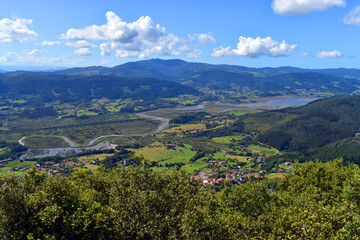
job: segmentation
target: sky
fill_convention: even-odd
[[[133,0],[129,1],[117,0],[51,0],[0,0],[0,66],[17,66],[53,67],[114,66],[128,62],[155,58],[168,59],[181,59],[191,62],[201,62],[213,64],[227,64],[254,67],[270,67],[291,66],[305,68],[360,68],[360,1],[352,0],[193,0]]]

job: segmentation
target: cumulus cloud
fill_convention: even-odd
[[[65,46],[77,48],[93,48],[98,46],[94,44],[92,44],[84,40],[80,40],[76,42],[67,42],[66,41]]]
[[[38,49],[34,49],[26,54],[36,56],[41,55],[42,52],[43,51]]]
[[[187,57],[192,58],[198,58],[202,53],[202,51],[198,49],[195,49],[192,51],[187,52]]]
[[[344,21],[345,24],[354,25],[360,25],[360,6],[355,7],[351,12],[350,12],[345,16]]]
[[[308,52],[302,52],[301,51],[300,56],[305,57],[309,55]]]
[[[61,39],[74,40],[78,40],[78,42],[96,41],[100,42],[99,47],[102,56],[110,55],[115,52],[117,57],[133,57],[146,58],[153,54],[160,55],[168,55],[175,56],[180,54],[182,48],[190,43],[191,39],[188,40],[180,38],[171,33],[168,33],[165,29],[158,24],[155,24],[149,16],[143,16],[133,22],[128,23],[122,20],[113,12],[109,11],[106,14],[107,23],[102,25],[94,25],[88,26],[82,29],[69,29],[66,33],[61,35]],[[215,39],[209,34],[199,34],[201,33],[192,35],[192,38],[202,44],[213,41]],[[67,43],[68,46],[75,44],[73,43]]]
[[[92,54],[89,48],[80,48],[74,51],[75,56],[76,55],[81,56],[91,56]]]
[[[274,57],[288,56],[292,51],[296,49],[297,45],[296,44],[292,45],[289,44],[284,41],[280,43],[274,40],[270,37],[262,38],[258,37],[254,39],[250,37],[247,38],[240,35],[238,44],[236,49],[232,49],[229,47],[225,47],[221,46],[213,50],[212,56],[216,57],[227,56],[245,56],[253,58],[263,55]]]
[[[6,18],[0,20],[0,42],[22,42],[30,40],[35,38],[38,34],[34,31],[29,29],[29,25],[31,25],[33,21],[33,20],[29,19],[25,19],[21,18],[13,20]]]
[[[59,45],[62,43],[59,41],[46,41],[46,40],[42,42],[41,41],[40,45],[45,46],[50,46]]]
[[[213,35],[212,34],[202,33],[197,33],[193,34],[188,34],[189,39],[191,44],[197,46],[204,46],[210,43],[214,43],[216,41]]]
[[[307,14],[313,11],[318,10],[325,10],[330,8],[336,6],[344,7],[346,3],[345,2],[344,0],[273,0],[272,5],[272,7],[275,13],[282,15],[294,15]]]
[[[121,49],[117,50],[116,51],[116,56],[119,57],[123,58],[136,57],[138,56],[138,52],[136,51],[128,51]]]
[[[341,52],[337,50],[333,50],[335,51],[323,51],[319,52],[314,56],[317,58],[321,58],[319,59],[326,58],[338,58],[343,56]]]

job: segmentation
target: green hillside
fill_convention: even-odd
[[[360,96],[351,96],[349,97],[342,97],[315,101],[305,106],[297,108],[290,108],[274,111],[270,111],[242,117],[242,120],[245,124],[245,131],[250,132],[254,131],[258,133],[257,138],[258,140],[269,144],[281,150],[294,151],[299,151],[307,155],[317,156],[322,159],[333,159],[336,157],[350,158],[352,162],[360,160],[359,143],[357,140],[356,135],[360,128]],[[345,152],[348,154],[340,154]]]
[[[261,96],[281,95],[290,94],[300,95],[335,96],[346,95],[358,89],[360,85],[358,78],[360,75],[358,70],[354,69],[330,69],[318,70],[294,68],[290,67],[272,68],[250,68],[238,66],[224,65],[215,65],[200,63],[192,63],[179,60],[169,60],[154,59],[128,63],[110,68],[100,67],[74,68],[55,72],[57,74],[89,76],[94,75],[108,75],[126,77],[146,77],[169,80],[177,82],[200,89],[205,89],[226,91],[245,92],[252,91]]]
[[[15,97],[30,96],[39,97],[46,102],[57,100],[65,102],[82,99],[87,100],[105,97],[110,99],[125,98],[152,97],[172,97],[184,94],[191,94],[198,95],[197,91],[189,87],[173,82],[162,80],[141,77],[137,78],[130,78],[110,76],[73,76],[61,75],[29,74],[24,74],[11,76],[3,75],[0,79],[0,94],[4,97]]]

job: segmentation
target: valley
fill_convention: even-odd
[[[279,151],[254,140],[252,136],[247,134],[238,132],[234,135],[218,134],[219,137],[189,136],[204,131],[210,131],[228,126],[239,116],[288,106],[292,103],[303,104],[311,99],[282,98],[278,99],[271,98],[267,102],[252,104],[239,104],[203,103],[194,107],[190,106],[173,108],[163,108],[149,112],[135,113],[125,113],[119,114],[128,120],[122,122],[124,128],[132,128],[132,120],[136,118],[140,127],[134,134],[111,134],[99,136],[81,143],[73,141],[67,137],[60,135],[28,135],[21,138],[19,143],[30,148],[29,152],[19,158],[24,160],[28,159],[23,165],[19,164],[18,170],[10,169],[18,174],[28,170],[29,159],[34,158],[38,163],[39,168],[52,174],[67,174],[72,171],[83,170],[93,171],[101,165],[109,167],[120,166],[124,163],[122,159],[127,159],[129,155],[118,157],[119,148],[128,145],[125,149],[136,158],[144,158],[146,163],[158,171],[169,170],[173,168],[182,169],[188,174],[196,175],[205,169],[207,173],[202,175],[207,178],[217,175],[219,180],[227,173],[235,177],[240,174],[259,177],[261,168],[256,168],[256,163],[262,163],[262,158],[284,156]],[[198,120],[177,124],[173,124],[173,119],[185,115],[198,116]],[[283,167],[275,170],[280,178],[288,168]],[[143,125],[149,121],[154,123],[151,130],[144,129]],[[89,116],[86,121],[90,119],[95,122],[96,116]],[[66,160],[66,164],[58,164],[61,158]],[[74,155],[82,155],[79,157],[71,157]],[[104,126],[110,123],[105,121]],[[287,104],[281,105],[281,101]],[[68,129],[78,128],[75,126]],[[4,170],[8,169],[6,164]],[[101,128],[101,124],[96,126]],[[107,155],[103,157],[103,152]]]
[[[336,123],[340,117],[323,112],[321,103],[328,104],[326,98],[353,94],[357,88],[357,72],[344,70],[333,75],[327,75],[335,71],[316,71],[293,69],[253,69],[230,66],[198,64],[172,60],[166,61],[155,59],[121,65],[113,68],[92,68],[91,73],[82,68],[43,73],[23,72],[8,72],[0,74],[0,83],[3,87],[0,102],[0,140],[6,143],[19,144],[19,148],[28,150],[16,152],[6,146],[1,155],[3,159],[13,159],[2,164],[1,174],[15,173],[20,176],[32,165],[50,174],[69,174],[74,171],[94,171],[100,167],[115,168],[130,165],[145,164],[158,171],[182,170],[196,178],[206,178],[208,184],[223,186],[217,179],[229,177],[235,183],[245,182],[250,176],[259,179],[278,179],[291,172],[291,164],[297,161],[304,162],[309,161],[312,155],[323,156],[323,149],[331,150],[335,156],[338,150],[350,147],[348,138],[354,136],[354,131],[329,128],[327,122],[323,127],[317,126],[325,120]],[[308,118],[317,120],[315,127],[303,122]],[[316,135],[303,138],[300,132],[312,131]],[[342,141],[342,148],[330,147],[337,141]],[[302,130],[290,130],[289,126],[305,126]],[[319,107],[313,107],[314,113],[303,110],[316,106],[319,101]],[[358,161],[351,157],[344,160],[354,162]],[[13,161],[17,161],[16,167],[9,167]],[[343,111],[355,113],[354,108]],[[317,147],[306,149],[307,144]],[[351,79],[348,74],[356,74]],[[330,112],[336,112],[334,107]]]

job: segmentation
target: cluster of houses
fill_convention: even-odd
[[[261,175],[257,174],[253,174],[240,172],[235,170],[227,169],[229,171],[233,173],[226,173],[226,177],[225,178],[221,177],[217,178],[211,178],[211,175],[204,175],[201,179],[197,176],[191,176],[190,181],[195,184],[206,185],[220,185],[225,182],[230,182],[238,184],[243,183],[245,183],[247,179],[252,178],[258,179],[262,179]]]
[[[46,164],[40,165],[42,164],[36,164],[35,166],[37,171],[43,172],[47,172],[50,175],[55,176],[59,176],[70,171],[70,169],[77,167],[83,167],[86,165],[84,164],[89,164],[97,166],[99,165],[98,161],[85,159],[76,163],[72,162],[71,163],[67,160],[64,160],[58,164],[50,165],[52,164]]]
[[[225,177],[210,177],[215,175],[220,171],[219,169],[215,169],[213,173],[209,174],[205,174],[201,177],[202,176],[191,176],[190,181],[194,183],[194,184],[205,185],[220,185],[225,182],[229,182],[237,184],[245,183],[247,180],[253,178],[258,179],[262,179],[262,177],[263,176],[259,175],[265,172],[261,171],[260,170],[260,174],[257,174],[250,173],[245,170],[228,169],[221,170],[225,172]]]

